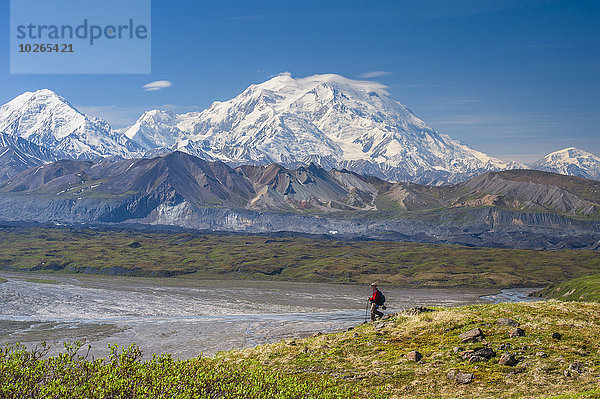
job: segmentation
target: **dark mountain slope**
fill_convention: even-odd
[[[56,161],[58,156],[46,148],[35,144],[25,139],[4,134],[0,134],[0,181],[4,181],[9,179],[21,172],[33,167],[41,165],[45,163]]]
[[[377,190],[363,178],[351,172],[327,171],[313,164],[293,170],[287,169],[275,164],[267,166],[240,166],[235,170],[248,179],[253,185],[256,195],[247,206],[252,209],[291,210],[308,210],[328,212],[338,210],[344,210],[349,211],[361,209],[375,209],[373,202],[377,194]]]
[[[290,170],[279,165],[230,167],[220,162],[208,162],[181,152],[175,152],[162,157],[135,160],[105,159],[95,163],[83,161],[59,161],[29,169],[0,185],[0,220],[106,223],[130,222],[173,225],[202,229],[260,232],[287,231],[314,234],[338,234],[350,237],[366,236],[371,238],[431,242],[458,243],[467,245],[520,246],[528,248],[569,248],[596,247],[600,237],[600,217],[597,181],[526,170],[487,173],[460,184],[448,186],[426,186],[413,183],[392,183],[346,171],[327,171],[315,165]]]
[[[527,170],[512,170],[514,171],[492,172],[487,173],[455,186],[455,194],[460,194],[452,205],[464,207],[473,206],[496,206],[501,208],[529,212],[551,212],[573,217],[581,217],[598,218],[600,214],[600,182],[577,177],[565,176],[546,172]]]

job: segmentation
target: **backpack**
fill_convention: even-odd
[[[382,292],[380,291],[379,290],[379,294],[377,298],[378,299],[375,303],[377,304],[375,305],[381,306],[385,303],[386,299]]]

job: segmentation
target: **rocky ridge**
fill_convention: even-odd
[[[343,170],[326,170],[315,165],[290,170],[279,165],[230,167],[223,162],[208,162],[181,152],[175,152],[165,156],[149,159],[86,161],[59,161],[29,169],[0,185],[0,218],[5,220],[101,223],[139,223],[169,225],[205,229],[262,232],[284,231],[314,234],[329,234],[352,238],[362,237],[485,246],[516,246],[530,248],[588,248],[600,241],[599,202],[600,182],[534,171],[491,172],[462,183],[450,186],[425,186],[412,183],[391,183]]]

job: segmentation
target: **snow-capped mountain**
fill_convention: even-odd
[[[0,133],[22,138],[39,146],[45,147],[63,158],[82,159],[92,159],[98,157],[119,155],[125,157],[141,155],[142,147],[122,134],[115,132],[107,122],[99,118],[83,114],[61,97],[47,88],[33,92],[26,92],[0,107]]]
[[[319,75],[296,79],[287,74],[282,74],[263,83],[252,85],[235,98],[225,102],[216,102],[204,111],[179,115],[168,112],[156,111],[147,112],[131,127],[126,130],[126,136],[150,150],[172,144],[173,149],[181,150],[208,160],[220,160],[232,165],[249,164],[266,165],[274,162],[289,167],[313,163],[328,168],[346,169],[395,181],[405,180],[426,183],[440,183],[457,181],[487,171],[523,167],[522,164],[506,162],[486,155],[439,133],[417,117],[405,106],[392,99],[383,85],[373,82],[351,80],[335,74]]]
[[[596,180],[600,180],[600,157],[588,152],[573,147],[569,147],[552,153],[537,161],[531,165],[532,169],[547,171],[566,175],[577,176]]]
[[[169,111],[152,110],[146,112],[138,119],[134,125],[124,130],[125,136],[141,145],[147,150],[151,150],[161,148],[168,148],[187,138],[188,135],[181,130],[178,125],[187,118],[186,117]]]
[[[393,181],[408,181],[431,184],[458,182],[487,171],[528,167],[516,162],[507,162],[491,157],[436,131],[416,116],[405,106],[392,99],[382,85],[375,82],[351,80],[338,75],[317,75],[296,79],[288,74],[282,74],[263,83],[252,85],[239,95],[228,101],[214,103],[205,111],[182,114],[156,110],[145,112],[135,124],[121,131],[114,130],[102,119],[83,114],[61,97],[47,89],[22,94],[0,108],[0,135],[9,151],[4,154],[5,176],[11,175],[27,166],[38,165],[57,159],[92,159],[99,157],[139,158],[163,155],[175,150],[180,150],[209,161],[222,161],[234,167],[243,164],[264,165],[275,163],[291,169],[313,163],[328,169],[344,169]],[[534,169],[600,180],[600,157],[575,148],[568,148],[548,155],[530,166]]]

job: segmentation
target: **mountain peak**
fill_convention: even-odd
[[[149,111],[144,112],[140,119],[140,120],[151,121],[154,123],[160,123],[163,121],[172,121],[177,118],[177,114],[171,111],[165,111],[154,109]]]
[[[153,110],[145,111],[142,117],[154,117],[158,116],[167,115],[171,116],[172,115],[177,115],[173,112],[168,110],[165,111],[156,109],[152,109]]]
[[[374,81],[356,80],[347,78],[337,74],[317,74],[311,76],[299,79],[300,84],[305,87],[310,87],[314,85],[327,84],[338,87],[351,88],[354,90],[369,91],[385,95],[390,95],[387,91],[387,86]]]
[[[37,90],[31,94],[37,97],[42,97],[57,98],[65,102],[66,102],[66,100],[55,92],[53,90],[45,88],[44,88]]]
[[[117,155],[126,156],[132,151],[136,150],[137,146],[126,138],[113,131],[109,124],[102,119],[86,115],[80,112],[65,99],[49,89],[41,89],[34,92],[26,92],[0,107],[0,132],[8,135],[25,139],[39,146],[47,148],[63,158],[77,159],[82,158],[90,159],[100,156]]]
[[[547,155],[533,164],[532,168],[545,171],[568,175],[578,176],[590,179],[600,180],[600,157],[593,154],[574,147],[571,147],[556,151]]]
[[[593,154],[585,151],[575,147],[569,147],[554,152],[547,155],[544,158],[560,156],[561,157],[583,156],[588,157],[597,157]]]
[[[55,92],[53,90],[45,88],[44,88],[33,91],[27,91],[16,98],[18,98],[22,96],[31,97],[54,97],[64,99]]]
[[[252,85],[236,97],[224,102],[216,102],[202,112],[156,118],[151,118],[146,114],[127,130],[127,136],[150,149],[174,145],[180,149],[210,160],[220,160],[235,166],[243,164],[263,165],[275,162],[289,169],[313,162],[327,169],[346,169],[359,173],[374,175],[392,181],[409,180],[423,183],[456,181],[484,171],[508,168],[509,164],[476,151],[436,131],[414,115],[408,108],[391,98],[384,85],[371,81],[354,80],[335,74],[320,74],[299,78],[283,73],[262,83]]]
[[[179,115],[171,111],[163,111],[154,109],[146,112],[138,119],[134,125],[124,129],[124,134],[127,138],[136,142],[142,146],[147,150],[153,150],[159,148],[169,148],[185,138],[180,130],[177,126],[181,119]]]
[[[355,80],[336,74],[317,74],[302,78],[294,78],[290,73],[282,73],[262,83],[249,86],[253,89],[266,89],[274,91],[287,91],[294,89],[305,92],[313,90],[318,86],[328,85],[332,87],[344,88],[356,91],[375,92],[382,95],[389,95],[385,85],[373,81]]]
[[[26,92],[0,107],[0,131],[34,141],[37,136],[44,135],[52,136],[57,139],[62,139],[70,134],[85,122],[85,116],[68,103],[65,99],[48,89],[43,89],[33,92]]]
[[[66,99],[49,89],[41,89],[32,92],[28,91],[23,93],[12,100],[8,103],[2,106],[2,109],[22,109],[28,107],[35,106],[36,104],[41,105],[66,106],[73,109],[78,112]]]

